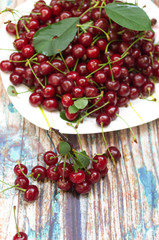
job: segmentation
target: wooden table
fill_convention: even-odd
[[[109,171],[106,177],[92,187],[91,191],[88,195],[80,196],[70,193],[65,193],[57,189],[56,185],[46,180],[45,183],[37,183],[40,190],[40,198],[34,203],[28,204],[23,201],[22,196],[18,191],[11,190],[0,196],[0,240],[11,240],[16,231],[13,215],[13,205],[17,206],[18,223],[20,230],[25,232],[29,235],[29,240],[90,240],[128,240],[132,239],[141,240],[159,240],[159,200],[159,144],[158,140],[159,134],[159,120],[157,120],[133,129],[137,139],[138,143],[134,143],[129,130],[118,131],[104,134],[109,144],[113,144],[119,147],[122,154],[121,160],[117,165],[115,169],[109,161],[108,165]],[[14,177],[13,168],[17,160],[23,161],[29,169],[42,161],[39,157],[37,160],[37,155],[52,148],[51,144],[47,136],[46,131],[39,128],[26,121],[16,110],[9,100],[7,95],[1,84],[0,93],[0,179],[13,184],[15,176]],[[100,133],[91,135],[81,135],[83,145],[87,152],[91,154],[105,151],[105,147]],[[8,5],[10,7],[15,7],[26,0],[9,1],[5,0],[1,0],[0,5],[1,9]],[[78,141],[76,135],[72,135],[68,138],[76,144]],[[52,136],[56,146],[58,142],[57,136]],[[0,20],[2,25],[3,16],[1,15]],[[154,1],[159,5],[159,0]],[[5,187],[1,183],[0,188]]]

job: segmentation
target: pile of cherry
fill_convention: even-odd
[[[21,17],[17,24],[9,22],[6,27],[7,32],[16,36],[16,26],[20,37],[14,40],[13,44],[16,50],[10,55],[10,59],[2,61],[0,65],[0,69],[5,72],[11,72],[10,77],[11,84],[16,85],[24,84],[33,90],[29,99],[30,104],[35,107],[40,106],[49,111],[61,110],[61,106],[65,111],[65,117],[70,121],[75,120],[85,112],[89,115],[96,117],[96,120],[99,125],[108,126],[110,122],[116,118],[119,112],[119,108],[127,105],[128,101],[138,98],[145,98],[153,94],[155,90],[154,80],[159,79],[159,64],[157,60],[159,53],[159,45],[154,43],[155,35],[153,31],[140,32],[127,29],[112,21],[110,21],[104,9],[98,7],[102,4],[102,0],[97,7],[83,14],[86,10],[90,8],[90,1],[85,0],[71,1],[60,1],[52,0],[49,6],[42,0],[36,2],[30,14]],[[39,30],[49,25],[71,17],[78,17],[82,15],[79,25],[85,24],[92,21],[92,25],[83,31],[80,27],[78,32],[72,41],[65,50],[53,57],[48,57],[42,54],[36,53],[33,43],[34,34]],[[84,109],[74,112],[69,112],[69,107],[73,105],[74,101],[83,98],[88,99],[88,104]],[[105,1],[108,3],[113,1]],[[107,38],[104,33],[107,33]]]
[[[120,159],[121,155],[117,147],[111,145],[104,154],[96,154],[92,159],[83,151],[79,152],[71,148],[67,142],[62,142],[64,145],[63,150],[61,150],[57,147],[59,155],[52,151],[48,151],[44,153],[43,158],[44,164],[46,164],[47,168],[41,165],[37,165],[32,169],[30,174],[28,176],[28,170],[26,166],[22,163],[18,163],[14,168],[14,172],[17,177],[15,180],[15,188],[24,191],[23,197],[25,201],[30,202],[35,201],[38,197],[39,193],[38,189],[36,185],[29,185],[29,178],[31,178],[35,181],[43,181],[46,179],[56,182],[58,188],[64,191],[68,191],[73,188],[77,193],[82,194],[88,193],[91,189],[91,184],[97,183],[100,179],[106,175],[108,171],[107,164],[107,159],[113,160],[116,162]],[[60,161],[58,157],[62,157]],[[68,148],[68,151],[65,149]],[[84,162],[87,161],[87,163]],[[92,162],[92,164],[89,163]]]

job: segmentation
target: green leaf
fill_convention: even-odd
[[[73,105],[68,107],[70,108],[68,109],[69,111],[69,113],[74,113],[78,112],[79,109],[73,104]]]
[[[17,96],[18,94],[14,86],[12,85],[11,85],[7,88],[7,92],[9,96]]]
[[[75,123],[76,123],[79,118],[80,117],[76,117],[78,118],[72,121],[68,120],[65,115],[65,111],[61,111],[60,114],[61,119],[62,119],[68,122]]]
[[[75,101],[74,102],[75,107],[78,109],[83,109],[87,106],[88,102],[88,99],[83,98],[79,98],[81,99],[78,99]]]
[[[78,162],[79,168],[87,168],[90,163],[90,159],[88,155],[87,155],[85,151],[81,151],[83,152],[80,152],[76,154],[77,160],[76,161]]]
[[[120,25],[129,29],[139,31],[143,31],[152,30],[151,27],[151,22],[148,16],[144,10],[136,5],[129,3],[114,2],[109,4],[108,4],[104,7],[107,15],[110,18],[114,21]]]
[[[36,51],[36,52],[41,53],[47,56],[51,56],[56,54],[59,53],[59,50],[62,51],[66,48],[73,39],[77,31],[77,27],[75,26],[79,23],[79,19],[78,17],[74,17],[72,18],[68,18],[54,24],[52,24],[37,31],[34,36],[33,41],[34,47]]]
[[[69,143],[65,142],[60,142],[59,145],[59,153],[64,156],[66,156],[71,150],[71,145],[70,147]]]

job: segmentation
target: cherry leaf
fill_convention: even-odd
[[[71,145],[70,147],[69,143],[65,142],[60,142],[59,145],[59,153],[64,156],[66,156],[71,150]]]
[[[79,166],[79,168],[87,168],[90,163],[90,159],[86,152],[84,151],[80,152],[78,152],[76,156],[77,158],[77,160],[76,160]]]
[[[129,29],[139,31],[143,31],[152,30],[151,26],[151,22],[148,16],[144,10],[136,5],[129,3],[118,2],[114,2],[109,4],[106,4],[105,8],[104,6],[107,16],[115,22],[124,27]]]
[[[33,40],[33,44],[36,51],[36,52],[41,53],[47,56],[51,56],[56,54],[59,53],[59,50],[62,51],[65,49],[74,38],[75,35],[77,31],[77,27],[76,26],[79,22],[79,18],[77,17],[71,17],[73,18],[68,18],[58,22],[50,25],[39,30],[35,33]]]
[[[81,99],[78,99],[75,101],[74,102],[75,107],[78,109],[83,109],[87,106],[88,102],[88,99],[83,98],[79,98]]]
[[[18,94],[14,86],[12,85],[11,85],[7,88],[7,92],[9,96],[17,96]]]
[[[69,106],[69,113],[74,113],[78,112],[79,109],[73,104],[72,106]]]

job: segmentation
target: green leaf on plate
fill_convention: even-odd
[[[59,145],[59,153],[64,156],[66,156],[71,150],[71,145],[70,147],[69,143],[65,142],[60,142]]]
[[[7,88],[7,92],[9,96],[17,96],[18,94],[14,86],[12,85],[11,85]]]
[[[74,102],[75,107],[78,109],[83,109],[87,106],[88,102],[88,99],[83,98],[79,98],[81,99],[78,99],[75,101]]]
[[[143,31],[152,30],[151,27],[151,22],[148,16],[144,10],[136,5],[130,3],[114,2],[109,4],[108,4],[104,7],[107,15],[108,15],[108,17],[120,25],[129,29],[139,31]]]
[[[71,17],[73,18],[68,18],[58,22],[50,25],[39,30],[35,33],[33,40],[34,47],[36,51],[36,52],[41,53],[47,56],[51,56],[56,54],[59,53],[59,50],[62,51],[66,48],[73,39],[77,31],[77,27],[76,26],[79,22],[79,18],[77,17]]]
[[[68,107],[70,108],[68,109],[69,111],[69,113],[74,113],[78,112],[79,109],[73,104],[73,105]]]

